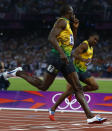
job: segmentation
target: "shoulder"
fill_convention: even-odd
[[[79,45],[85,49],[89,48],[88,47],[88,41],[86,40],[84,41]]]
[[[88,41],[86,40],[85,40],[81,43],[86,43],[84,44],[88,45]]]
[[[83,41],[80,45],[82,47],[88,47],[88,42],[87,41]]]
[[[83,41],[76,49],[76,50],[85,51],[89,48],[88,47],[87,43]]]
[[[60,27],[65,28],[67,24],[67,22],[63,19],[59,18],[55,23],[55,27]]]

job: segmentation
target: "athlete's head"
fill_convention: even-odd
[[[74,14],[73,9],[71,5],[63,5],[60,10],[61,17],[62,16],[63,16],[70,20],[72,20],[74,16]]]
[[[89,37],[88,41],[91,46],[95,46],[99,40],[99,35],[96,33],[91,33],[89,36]]]

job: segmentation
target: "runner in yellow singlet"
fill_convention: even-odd
[[[73,33],[70,26],[70,20],[66,19],[68,18],[60,17],[62,18],[59,18],[54,26],[56,26],[56,25],[59,21],[64,20],[66,22],[66,26],[64,30],[60,32],[61,33],[57,36],[57,40],[59,44],[59,45],[63,50],[66,55],[67,56],[71,56],[72,48],[73,50],[74,42]],[[56,49],[52,49],[52,52],[56,53],[60,54],[59,53]]]
[[[93,46],[90,46],[89,42],[86,40],[84,41],[83,41],[81,45],[75,50],[76,53],[77,49],[80,54],[78,55],[77,56],[75,52],[74,55],[75,53],[74,58],[75,56],[74,62],[73,62],[75,66],[79,73],[80,71],[85,72],[87,69],[88,64],[92,61],[93,53]],[[91,36],[95,38],[93,39],[97,39],[98,42],[98,38],[99,39],[97,35],[96,35]],[[79,52],[79,48],[82,48],[82,45],[83,47],[84,45],[83,49],[82,49],[83,51],[84,52]],[[80,55],[81,58],[79,58]],[[86,48],[88,49],[85,49]]]
[[[87,67],[90,62],[92,61],[93,53],[93,48],[97,43],[99,39],[99,36],[95,33],[94,33],[90,35],[88,40],[83,41],[75,50],[74,55],[73,53],[74,61],[73,61],[75,69],[78,74],[79,80],[83,82],[88,85],[83,87],[83,91],[85,92],[88,91],[92,91],[98,89],[98,85],[95,80],[94,77],[91,76],[90,72],[87,71]],[[52,105],[51,109],[54,113],[56,109],[62,102],[66,97],[73,93],[73,89],[71,85],[69,83],[67,86],[67,90],[63,93],[53,106]],[[54,114],[52,115],[53,119],[50,118],[50,120],[55,120],[54,118]],[[96,121],[92,122],[95,123],[95,122]],[[69,98],[70,100],[70,97]]]

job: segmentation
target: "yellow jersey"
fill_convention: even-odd
[[[68,19],[64,18],[59,18],[58,20],[62,19],[66,21],[67,24],[65,29],[61,31],[59,35],[57,37],[58,42],[60,47],[62,48],[64,52],[67,56],[71,56],[72,48],[73,50],[74,42],[73,33],[70,26],[70,21]],[[58,52],[54,49],[51,51],[56,52]]]
[[[84,59],[88,59],[92,60],[93,54],[93,47],[90,47],[88,41],[86,40],[82,42],[86,44],[87,44],[88,48],[84,53],[80,54],[80,56]],[[75,66],[77,71],[81,71],[85,72],[87,69],[87,67],[89,63],[81,61],[82,60],[74,59],[74,62],[73,62]]]

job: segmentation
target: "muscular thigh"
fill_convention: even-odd
[[[88,79],[91,78],[91,73],[87,71],[85,72],[78,72],[79,80],[83,82]]]
[[[56,76],[51,74],[47,72],[44,73],[43,85],[46,89],[49,88],[49,87],[53,82]]]
[[[56,75],[61,69],[61,60],[59,55],[58,54],[50,53],[49,57],[47,58],[47,62],[48,66],[46,71],[51,74]]]
[[[71,72],[73,73],[68,74],[70,75],[64,76],[69,84],[70,84],[73,89],[76,90],[82,89],[80,83],[78,76],[76,72]]]
[[[75,69],[72,61],[69,57],[69,63],[67,64],[62,65],[61,70],[61,71],[63,75],[63,76],[67,76],[73,72],[75,72]]]
[[[88,85],[93,86],[97,86],[98,85],[94,77],[92,76],[90,77],[85,79],[83,82]]]

